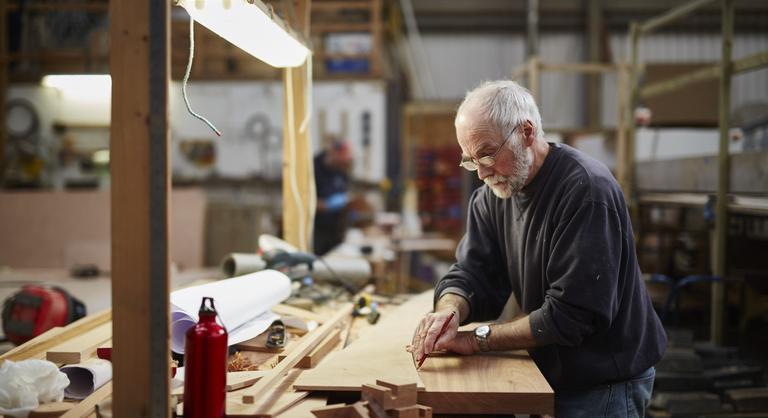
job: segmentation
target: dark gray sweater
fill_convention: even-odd
[[[600,162],[566,145],[550,144],[550,151],[538,173],[522,192],[509,199],[498,199],[486,185],[473,192],[469,204],[467,230],[456,251],[457,261],[436,286],[436,299],[446,293],[454,293],[465,297],[471,306],[468,322],[492,320],[498,317],[512,291],[523,311],[528,314],[537,346],[528,351],[553,389],[582,389],[605,383],[630,379],[657,363],[666,348],[666,336],[645,288],[636,258],[632,226],[622,192],[608,169]]]

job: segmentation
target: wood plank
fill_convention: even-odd
[[[304,124],[307,114],[308,89],[307,76],[310,71],[306,62],[297,68],[284,68],[284,120],[283,171],[283,221],[284,239],[302,251],[310,251],[314,216],[313,207],[309,202],[315,195],[315,184],[314,171],[309,130],[309,124]]]
[[[470,356],[450,356],[430,357],[424,364],[419,372],[427,390],[418,393],[418,403],[432,407],[434,413],[493,414],[554,414],[554,397],[553,392],[541,373],[525,351],[492,353]]]
[[[168,248],[170,175],[168,103],[170,72],[170,3],[151,0],[111,0],[110,5],[110,70],[112,78],[112,96],[110,137],[111,205],[111,270],[112,274],[114,415],[121,417],[167,416],[170,410],[169,321],[169,257]]]
[[[311,396],[304,399],[299,402],[285,411],[276,416],[279,418],[313,418],[311,411],[315,409],[323,407],[327,405],[327,398],[315,396]]]
[[[293,369],[284,377],[273,385],[265,389],[260,397],[260,402],[256,404],[243,403],[242,400],[245,389],[228,394],[227,398],[226,413],[226,417],[273,417],[283,412],[307,396],[309,392],[298,392],[292,389],[293,384],[302,371],[301,369]]]
[[[296,388],[300,390],[341,391],[360,392],[362,384],[373,384],[375,380],[417,382],[419,388],[423,390],[424,386],[415,368],[411,354],[405,351],[406,345],[410,343],[417,323],[430,308],[432,299],[432,292],[425,292],[409,301],[394,311],[383,314],[378,324],[361,332],[356,340],[343,350],[332,353],[317,367],[304,373],[297,381]]]
[[[295,367],[305,369],[312,368],[318,365],[321,360],[329,353],[340,344],[342,331],[336,328],[324,339],[310,353],[305,356],[297,363]],[[279,361],[283,361],[288,355],[281,354],[279,357]]]
[[[77,364],[95,355],[96,349],[111,339],[112,327],[111,322],[99,326],[82,334],[76,338],[72,338],[50,349],[45,356],[47,360],[55,363],[64,364]]]
[[[112,310],[106,310],[97,314],[91,315],[74,322],[64,327],[59,327],[53,328],[25,343],[11,350],[0,356],[0,366],[6,360],[18,361],[33,358],[43,358],[48,350],[60,343],[75,337],[102,324],[110,322],[112,317]]]
[[[61,418],[84,418],[95,412],[95,409],[98,404],[112,394],[112,381],[106,383],[87,397],[78,403],[75,407],[71,409],[63,415],[61,415]]]
[[[418,393],[418,404],[431,406],[435,413],[458,414],[553,414],[555,394],[526,352],[502,352],[468,356],[447,355],[431,356],[417,373],[410,354],[405,351],[405,347],[411,340],[413,331],[421,318],[431,307],[433,294],[429,291],[415,297],[396,310],[385,314],[379,324],[362,333],[358,339],[344,350],[333,353],[316,368],[305,372],[297,381],[295,387],[301,390],[336,391],[360,391],[361,385],[379,380],[417,381],[424,390]]]
[[[257,403],[263,395],[267,388],[271,387],[272,383],[283,376],[301,360],[306,355],[312,351],[316,345],[329,334],[352,313],[353,304],[346,304],[335,313],[326,323],[304,336],[299,343],[284,360],[279,363],[271,372],[255,385],[247,390],[243,397],[243,403]]]
[[[227,373],[226,386],[225,388],[227,392],[232,392],[249,386],[254,384],[262,377],[266,374],[266,371],[247,371],[229,372]],[[176,397],[180,403],[183,399],[184,387],[183,385],[176,388],[171,392],[171,396]]]
[[[301,318],[305,320],[313,320],[320,324],[321,324],[325,321],[326,317],[317,313],[304,309],[284,304],[276,304],[272,309],[272,311],[280,315],[284,315],[295,316]]]

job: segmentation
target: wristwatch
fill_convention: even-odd
[[[481,352],[485,352],[490,351],[488,340],[491,333],[491,329],[489,325],[483,325],[475,328],[474,333],[474,337],[477,342]]]

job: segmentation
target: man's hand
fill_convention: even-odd
[[[437,349],[452,349],[448,347],[454,347],[458,349],[465,349],[461,354],[469,354],[474,351],[466,352],[467,344],[453,341],[457,337],[460,318],[459,313],[455,310],[450,308],[437,311],[433,313],[428,313],[420,322],[415,332],[412,343],[407,347],[407,351],[413,353],[414,359],[417,361],[428,355]],[[443,333],[439,335],[444,325],[446,325]]]

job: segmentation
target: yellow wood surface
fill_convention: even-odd
[[[477,414],[505,414],[522,413],[552,414],[554,406],[554,393],[535,364],[524,351],[489,353],[481,355],[463,356],[448,354],[430,356],[417,373],[410,353],[404,351],[420,319],[432,306],[432,290],[415,297],[400,307],[384,314],[378,324],[361,333],[358,339],[343,350],[331,354],[317,367],[302,374],[297,381],[295,387],[300,390],[337,391],[359,391],[362,384],[373,383],[377,380],[414,381],[424,390],[418,392],[419,404],[431,406],[436,413]]]

